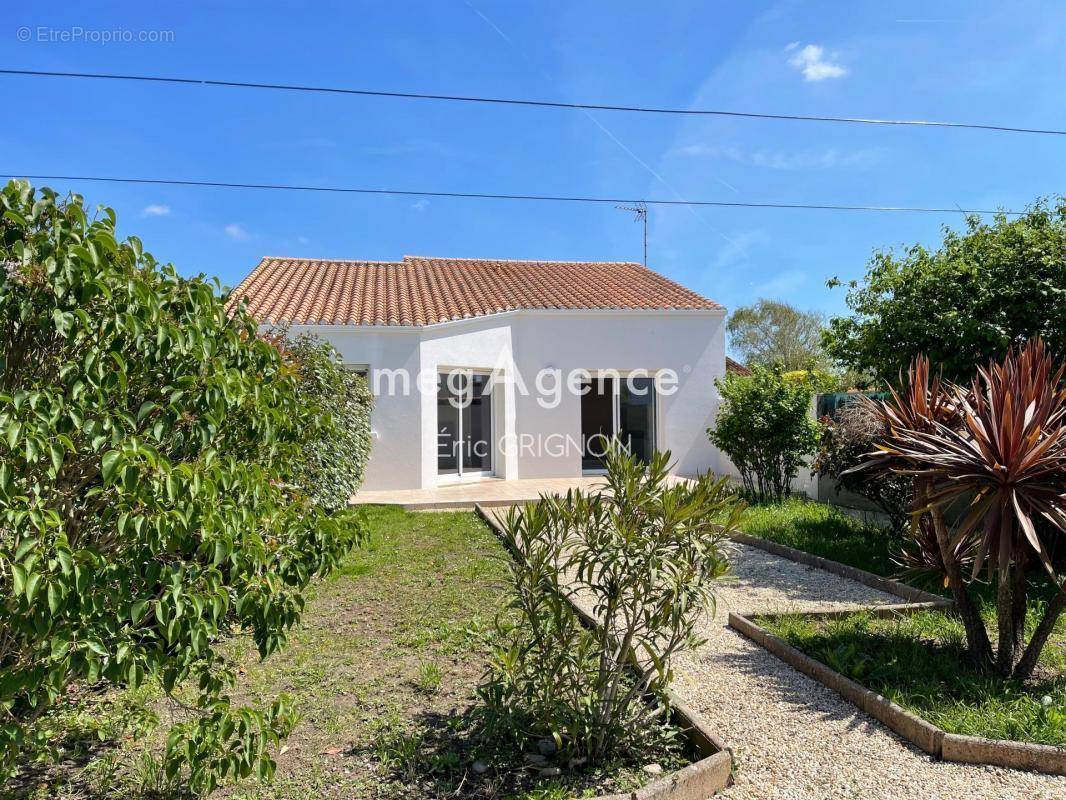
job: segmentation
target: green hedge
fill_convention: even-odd
[[[758,500],[779,499],[790,494],[792,481],[809,456],[813,454],[818,443],[819,425],[808,416],[811,401],[821,376],[808,372],[784,373],[778,368],[752,365],[750,376],[730,372],[716,382],[723,401],[717,415],[714,427],[706,429],[710,441],[728,456],[740,473],[746,491]]]
[[[343,367],[338,353],[330,344],[309,334],[302,334],[283,342],[284,354],[298,373],[300,391],[307,401],[316,404],[322,413],[331,417],[330,421],[306,437],[300,459],[297,463],[294,478],[315,503],[330,511],[343,508],[360,487],[370,452],[370,418],[372,398],[367,378]]]
[[[299,376],[240,309],[228,313],[218,286],[200,277],[187,279],[151,258],[136,238],[117,240],[115,214],[105,207],[90,215],[77,195],[65,201],[47,188],[36,193],[26,182],[12,182],[0,191],[0,572],[0,781],[29,760],[52,755],[43,723],[74,681],[136,687],[151,681],[199,710],[172,728],[162,760],[166,774],[198,792],[210,791],[222,777],[269,776],[275,767],[270,752],[293,723],[292,708],[283,696],[263,708],[234,707],[226,695],[234,677],[216,647],[229,633],[246,632],[264,656],[279,648],[303,611],[306,586],[328,570],[365,534],[359,516],[329,514],[292,485],[305,443],[331,428],[331,418],[301,391]]]

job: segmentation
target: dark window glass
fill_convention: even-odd
[[[441,374],[437,399],[437,430],[438,472],[442,474],[456,474],[458,470],[460,397],[455,388],[456,381],[449,381],[447,375]]]
[[[602,458],[609,446],[613,433],[613,406],[614,378],[594,378],[582,384],[585,391],[581,399],[582,468],[588,470],[602,469],[604,465]]]
[[[467,388],[464,392],[464,404],[461,410],[463,424],[462,471],[487,471],[491,470],[492,444],[491,417],[491,394],[487,393],[488,375],[470,375],[466,384]]]
[[[634,377],[621,380],[619,403],[619,433],[622,444],[630,450],[636,457],[645,462],[650,461],[655,448],[655,403],[654,380],[649,377]]]

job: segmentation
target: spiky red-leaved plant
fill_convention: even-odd
[[[966,387],[930,380],[927,360],[916,359],[904,387],[876,408],[887,430],[873,461],[913,475],[919,487],[914,514],[930,513],[948,572],[948,582],[965,620],[971,603],[967,586],[985,567],[997,583],[998,644],[994,655],[985,635],[967,626],[969,648],[976,664],[1008,676],[1027,678],[1066,603],[1066,588],[1054,572],[1047,541],[1066,532],[1066,388],[1063,384],[1064,366],[1057,364],[1038,338],[1010,351],[1001,362],[990,362]],[[1035,555],[1059,590],[1026,646],[1024,628],[1028,583],[1027,566]],[[964,576],[953,555],[970,536],[977,540],[972,575]],[[951,531],[942,514],[948,506],[965,504],[965,514]]]

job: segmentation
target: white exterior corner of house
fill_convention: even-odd
[[[293,334],[308,332],[333,344],[347,366],[366,369],[375,400],[371,420],[373,443],[363,487],[367,491],[429,489],[448,483],[492,477],[506,480],[576,478],[595,470],[594,458],[573,443],[585,441],[589,430],[636,433],[644,450],[671,450],[674,474],[731,473],[732,465],[709,441],[705,430],[713,425],[721,399],[714,382],[725,373],[725,309],[637,265],[591,264],[615,282],[616,297],[643,281],[682,307],[523,307],[493,295],[495,314],[478,310],[433,323],[444,295],[451,309],[468,302],[462,291],[507,293],[506,270],[531,265],[554,280],[571,273],[545,272],[547,262],[481,262],[457,260],[445,263],[459,273],[444,287],[439,272],[420,274],[407,256],[404,262],[329,262],[332,273],[309,291],[309,273],[323,262],[274,261],[289,271],[281,278],[270,278],[268,258],[235,291],[236,295],[261,293],[273,304],[258,316],[265,330],[280,322]],[[480,460],[442,456],[442,439],[462,443],[472,437],[486,442],[491,455]],[[476,401],[476,412],[451,411],[442,375],[462,370],[457,398]],[[597,375],[600,389],[583,394],[543,384],[566,382],[574,372]],[[338,283],[349,293],[345,315],[310,324],[338,306]],[[598,302],[596,279],[578,279],[575,291]],[[397,290],[386,282],[408,280],[415,286],[398,291],[403,303],[397,311]],[[540,290],[527,277],[519,287],[524,299]],[[283,313],[277,311],[282,280],[290,288]],[[378,292],[372,303],[358,292]],[[369,284],[363,273],[378,275],[373,286]],[[557,295],[542,302],[562,305]],[[434,279],[432,295],[422,287]],[[481,284],[469,288],[472,273]],[[502,279],[492,270],[502,263]]]
[[[430,488],[439,485],[436,392],[417,390],[415,378],[457,368],[492,374],[493,476],[508,479],[577,477],[582,474],[580,453],[518,452],[523,441],[549,442],[549,447],[564,447],[559,437],[581,438],[580,397],[562,391],[556,408],[544,408],[535,386],[519,392],[518,380],[532,382],[543,369],[629,372],[642,369],[653,375],[668,368],[678,376],[676,393],[656,397],[656,443],[659,450],[671,450],[677,475],[733,471],[727,460],[710,444],[705,430],[713,424],[720,398],[713,382],[724,374],[724,311],[657,312],[518,311],[421,327],[402,326],[292,325],[291,333],[308,332],[332,343],[347,365],[365,366],[376,397],[372,417],[373,445],[364,485],[367,490]],[[409,392],[399,391],[400,370],[411,376]],[[392,381],[394,391],[382,391]]]

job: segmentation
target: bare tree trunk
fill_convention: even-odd
[[[1014,566],[1012,585],[1012,623],[1014,639],[1014,661],[1011,665],[1012,670],[1022,655],[1025,647],[1025,626],[1027,609],[1028,589],[1028,554],[1019,548],[1018,560]]]
[[[1066,608],[1066,587],[1061,587],[1059,591],[1049,604],[1043,618],[1034,632],[1025,651],[1013,672],[1013,678],[1023,681],[1030,677],[1036,665],[1043,648],[1051,634],[1059,617]]]
[[[996,651],[996,671],[1005,678],[1009,676],[1014,666],[1015,628],[1014,630],[1013,584],[1011,568],[999,569],[997,588],[997,618],[998,640]]]
[[[993,654],[991,644],[980,613],[968,591],[962,576],[961,569],[951,546],[948,528],[940,508],[936,507],[929,510],[936,538],[957,612],[963,622],[967,638],[968,655],[976,668],[983,672],[990,672],[993,668]],[[927,506],[929,490],[928,481],[916,482],[916,502],[919,508]]]

